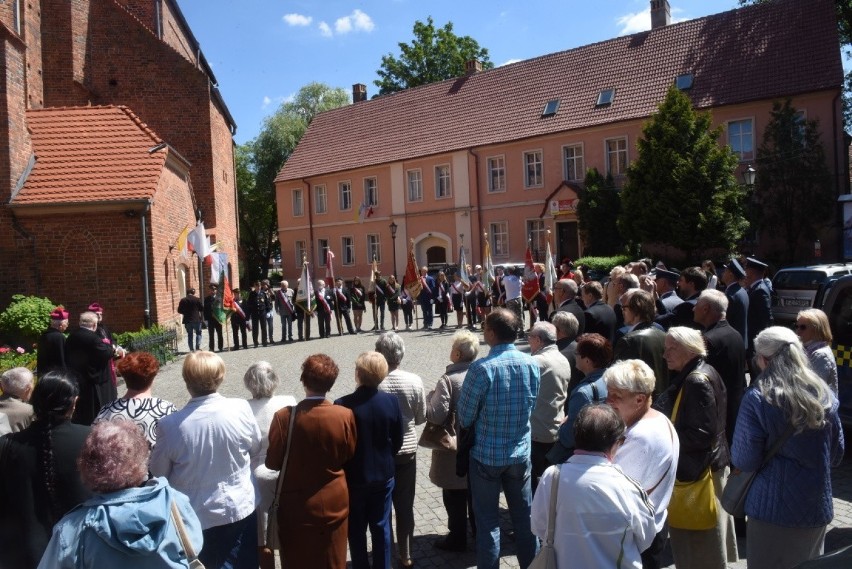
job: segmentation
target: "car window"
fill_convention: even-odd
[[[852,287],[847,287],[840,291],[836,299],[829,315],[828,315],[835,343],[841,345],[848,346],[852,345]]]
[[[815,290],[828,279],[827,275],[825,271],[795,270],[797,271],[786,271],[778,273],[773,281],[773,286],[775,289],[796,290]]]

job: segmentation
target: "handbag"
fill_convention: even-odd
[[[668,508],[668,522],[671,528],[691,530],[705,530],[714,528],[717,524],[717,509],[714,485],[710,466],[709,465],[699,479],[694,481],[684,482],[676,480]],[[682,396],[683,388],[680,388],[673,408],[671,422],[675,424]]]
[[[668,522],[671,528],[691,530],[705,530],[714,528],[717,524],[717,510],[715,492],[711,470],[709,465],[699,480],[688,482],[676,481],[668,508]]]
[[[457,440],[456,465],[456,475],[459,477],[466,477],[469,471],[470,459],[470,452],[475,443],[475,428],[472,424],[470,428],[461,428]]]
[[[198,557],[186,532],[186,529],[179,511],[176,502],[172,500],[171,507],[171,516],[177,530],[181,545],[187,557],[188,565],[189,569],[205,569],[205,567]]]
[[[792,424],[787,427],[785,432],[775,442],[763,459],[759,467],[754,471],[741,471],[731,474],[728,478],[720,500],[723,509],[734,517],[741,518],[745,517],[745,503],[748,492],[757,474],[780,449],[793,433],[794,429]]]
[[[280,549],[278,518],[278,512],[281,492],[288,462],[293,434],[296,411],[295,406],[290,406],[290,416],[285,453],[279,473],[273,502],[268,511],[265,541],[265,546],[270,549]]]
[[[557,569],[557,562],[555,549],[553,545],[554,541],[558,489],[561,470],[561,465],[556,465],[556,472],[551,489],[547,533],[541,548],[529,566],[529,569]]]
[[[445,376],[441,379],[446,382],[450,396],[451,407],[446,419],[443,424],[438,424],[427,421],[419,439],[418,445],[427,449],[436,450],[446,450],[455,452],[457,449],[457,438],[455,430],[455,412],[453,403],[452,382]]]

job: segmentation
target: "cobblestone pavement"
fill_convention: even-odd
[[[223,395],[233,397],[250,397],[242,382],[243,373],[254,361],[265,360],[272,364],[282,379],[277,394],[293,395],[300,400],[304,395],[299,379],[301,362],[309,355],[322,352],[332,356],[340,367],[340,375],[329,396],[332,400],[355,390],[354,361],[359,353],[372,349],[379,332],[364,332],[360,334],[337,336],[336,332],[331,338],[231,351],[221,353],[227,367],[226,378],[220,390]],[[433,543],[447,533],[446,518],[440,489],[429,482],[430,451],[419,450],[417,458],[418,465],[417,492],[415,502],[415,535],[413,557],[418,568],[439,568],[458,569],[475,567],[473,540],[469,540],[468,552],[462,553],[447,553],[434,548]],[[400,368],[419,374],[423,379],[427,393],[432,389],[449,362],[449,354],[455,325],[442,330],[400,330],[406,345],[406,353]],[[841,466],[834,471],[835,518],[829,529],[826,540],[826,552],[852,543],[852,453],[849,453]],[[181,358],[161,369],[154,386],[154,395],[171,401],[180,409],[189,399],[181,377],[181,363],[186,350],[186,342],[181,340]],[[501,568],[518,567],[512,540],[503,533]],[[275,320],[274,339],[281,340],[281,322]],[[372,327],[371,314],[365,313],[364,330]],[[745,560],[729,566],[745,569]],[[503,522],[503,528],[510,527],[507,514]],[[488,352],[487,346],[483,342],[480,355]],[[740,553],[744,556],[745,544],[740,542]],[[207,337],[202,338],[202,347],[207,347]]]

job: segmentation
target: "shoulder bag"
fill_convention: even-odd
[[[557,561],[554,545],[555,523],[556,517],[558,488],[560,480],[561,469],[561,465],[556,465],[556,474],[553,480],[550,496],[550,502],[548,514],[548,525],[547,532],[544,543],[538,553],[529,566],[529,569],[557,569]]]
[[[452,383],[446,375],[441,379],[447,383],[447,389],[450,396],[450,408],[446,419],[443,424],[438,424],[427,421],[421,434],[418,445],[427,449],[438,450],[457,451],[457,435],[455,429],[455,411],[453,401],[454,400]]]
[[[710,466],[708,466],[701,476],[695,481],[684,482],[676,480],[668,508],[668,522],[671,528],[693,530],[706,530],[714,528],[717,524],[717,512],[715,490]],[[673,409],[671,421],[675,424],[684,387],[679,390]]]
[[[290,406],[290,416],[285,453],[278,477],[275,494],[273,502],[268,511],[267,523],[265,541],[266,547],[270,549],[280,549],[278,518],[278,513],[280,498],[287,467],[293,435],[296,412],[296,406]]]
[[[205,569],[203,563],[199,560],[197,555],[186,531],[182,518],[175,501],[171,502],[171,516],[177,530],[180,542],[186,555],[189,569]]]
[[[775,442],[763,459],[759,467],[754,471],[747,472],[743,471],[732,472],[728,478],[720,500],[723,509],[734,517],[745,518],[745,502],[750,488],[756,475],[770,460],[775,455],[794,432],[794,427],[792,423]]]

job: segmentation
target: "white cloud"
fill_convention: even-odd
[[[618,33],[619,36],[632,34],[643,31],[649,30],[651,26],[650,7],[636,13],[631,13],[621,16],[616,19],[616,24],[621,28]]]
[[[339,34],[346,34],[355,31],[371,32],[376,27],[371,17],[359,9],[355,9],[350,15],[339,18],[335,21],[335,31]]]
[[[269,96],[264,96],[263,99],[261,109],[266,109],[271,104],[272,100]]]
[[[324,21],[322,21],[317,25],[323,37],[332,37],[333,33],[329,25]]]
[[[295,94],[292,94],[286,97],[282,96],[274,97],[264,96],[262,100],[261,110],[266,110],[272,107],[276,109],[283,103],[291,101],[295,99]]]
[[[312,16],[306,16],[301,14],[295,13],[290,13],[283,16],[283,21],[290,26],[298,26],[302,27],[310,25],[313,20]]]
[[[522,61],[522,59],[518,58],[511,58],[499,65],[500,67],[508,65]]]

